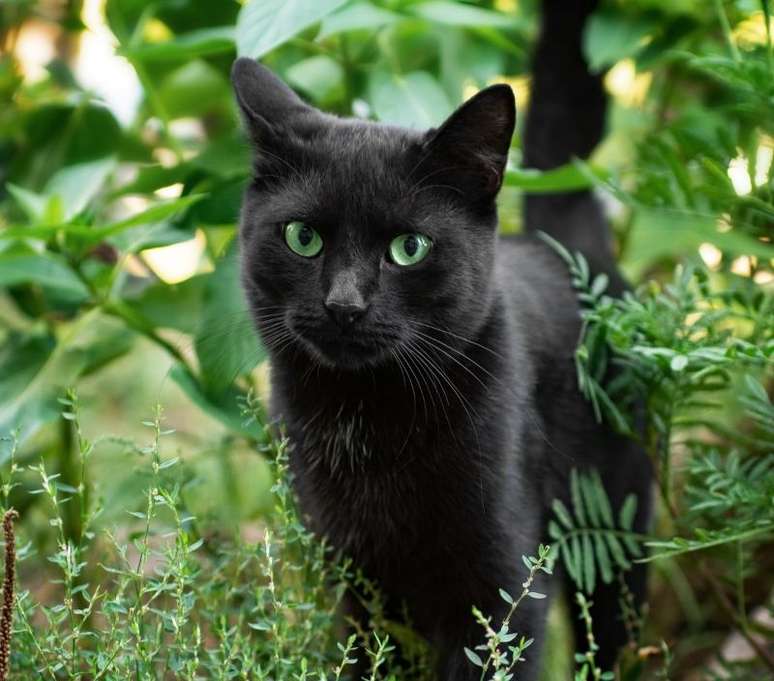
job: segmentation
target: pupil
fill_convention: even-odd
[[[313,238],[312,230],[306,226],[303,226],[298,233],[298,241],[302,246],[306,246],[310,244]]]
[[[418,249],[418,242],[415,236],[412,235],[407,237],[404,241],[404,250],[408,256],[413,257],[417,253]]]

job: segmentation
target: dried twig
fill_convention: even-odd
[[[10,642],[14,602],[15,568],[16,564],[15,538],[13,521],[19,516],[15,509],[10,509],[3,515],[3,531],[5,542],[5,569],[2,593],[2,606],[0,610],[0,681],[6,681],[9,673]]]

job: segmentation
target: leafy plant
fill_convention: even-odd
[[[160,409],[146,425],[152,430],[151,443],[132,450],[147,466],[147,486],[140,504],[128,512],[134,524],[108,532],[93,532],[93,519],[99,508],[88,501],[93,491],[85,481],[75,489],[62,484],[58,474],[49,474],[42,464],[34,468],[40,479],[39,493],[49,499],[51,526],[57,534],[57,549],[49,559],[60,576],[51,579],[55,589],[44,603],[25,587],[18,596],[11,665],[16,673],[55,679],[111,679],[126,675],[154,679],[171,674],[178,678],[321,678],[340,678],[359,646],[371,657],[372,679],[386,678],[382,668],[389,657],[389,636],[369,631],[363,644],[356,635],[339,645],[339,604],[353,578],[348,562],[340,562],[302,526],[289,491],[285,440],[269,437],[263,447],[274,463],[277,481],[272,490],[277,513],[254,541],[215,542],[199,534],[195,518],[187,511],[181,492],[181,460],[164,456],[161,443],[171,432],[163,428]],[[73,503],[82,509],[84,524],[80,541],[70,541],[64,533],[64,510]],[[67,416],[79,428],[80,418],[74,394],[65,402]],[[98,449],[81,435],[80,448],[85,457],[98,455]],[[25,566],[31,554],[20,551],[22,586],[26,587]]]
[[[535,640],[510,631],[510,623],[514,613],[525,598],[541,599],[545,598],[545,594],[532,590],[533,583],[537,575],[541,572],[551,575],[553,562],[551,555],[551,547],[540,545],[537,556],[524,556],[523,561],[528,573],[518,597],[514,599],[506,590],[500,589],[500,596],[510,606],[498,629],[493,628],[491,618],[486,616],[477,608],[473,607],[473,614],[477,622],[484,628],[485,642],[479,645],[473,650],[467,647],[463,649],[470,663],[481,669],[481,681],[488,679],[495,681],[507,681],[513,677],[513,671],[519,663],[524,661],[524,653]]]
[[[555,546],[571,579],[588,594],[593,593],[599,576],[606,585],[612,583],[617,572],[630,569],[632,557],[642,556],[641,539],[632,529],[638,501],[634,495],[627,496],[615,519],[608,497],[598,473],[584,474],[572,469],[570,479],[572,507],[569,511],[560,499],[554,499],[552,506],[555,519],[549,522],[548,533],[556,542]]]
[[[244,309],[238,282],[235,236],[241,189],[249,173],[249,154],[229,91],[228,70],[237,53],[259,57],[311,103],[332,112],[415,126],[435,125],[472,91],[496,80],[513,84],[520,112],[529,101],[529,45],[536,31],[538,3],[503,0],[266,0],[210,2],[108,0],[99,19],[79,0],[51,4],[19,0],[0,4],[0,485],[3,509],[17,508],[21,586],[10,662],[18,678],[113,678],[161,673],[211,677],[345,678],[352,658],[368,651],[373,678],[389,678],[393,645],[404,633],[372,616],[374,629],[344,641],[332,616],[344,578],[304,536],[289,497],[280,502],[253,450],[283,465],[276,439],[264,428],[265,356]],[[578,471],[573,502],[554,522],[556,549],[586,590],[635,560],[654,560],[650,615],[631,629],[642,654],[623,656],[622,679],[684,678],[702,666],[709,678],[756,679],[774,669],[767,643],[771,633],[754,619],[771,594],[771,431],[772,297],[772,82],[771,2],[733,0],[605,0],[588,23],[582,46],[590,67],[602,71],[611,94],[609,136],[593,159],[544,172],[520,168],[520,130],[514,137],[499,210],[503,231],[519,231],[522,192],[559,192],[594,187],[614,198],[614,224],[622,267],[640,286],[622,300],[613,300],[582,258],[563,252],[584,308],[584,337],[577,353],[578,380],[597,414],[643,442],[657,467],[661,502],[646,557],[627,550],[625,518],[607,516],[597,481]],[[158,396],[147,392],[157,381],[180,389],[163,399],[178,433],[158,434],[170,456],[138,451],[126,430]],[[102,63],[89,52],[89,40],[108,33],[120,58],[105,66],[122,86],[120,99],[90,80],[81,62]],[[752,648],[746,660],[710,663],[725,640],[739,631]],[[83,428],[73,386],[99,426]],[[194,254],[183,273],[169,270],[186,252]],[[647,417],[643,430],[633,427],[637,403]],[[578,672],[594,679],[594,663],[584,658]],[[430,663],[418,656],[414,671],[427,675]],[[49,49],[51,58],[43,65],[28,57]],[[246,422],[239,403],[260,415]],[[238,532],[269,532],[243,541]],[[613,365],[617,380],[603,380]]]

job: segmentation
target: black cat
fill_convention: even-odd
[[[234,88],[256,151],[254,177],[244,196],[241,230],[243,280],[252,314],[271,356],[272,412],[284,422],[293,445],[290,457],[296,491],[308,523],[377,581],[395,612],[406,602],[414,626],[437,647],[442,681],[477,679],[480,673],[465,659],[463,648],[480,642],[483,634],[470,613],[474,604],[498,621],[506,606],[497,589],[519,594],[525,572],[519,556],[534,553],[544,536],[551,500],[567,497],[569,470],[597,468],[616,507],[630,491],[639,495],[637,529],[644,530],[649,510],[650,465],[639,448],[598,423],[577,388],[573,354],[579,335],[579,308],[564,263],[530,231],[543,229],[585,253],[596,269],[608,272],[615,290],[623,289],[609,248],[605,220],[591,192],[527,198],[527,235],[515,238],[498,237],[495,198],[501,185],[515,119],[514,96],[507,85],[489,86],[460,107],[440,128],[422,132],[327,115],[307,105],[264,66],[239,58],[233,69]],[[601,136],[605,105],[600,79],[589,74],[580,49],[581,28],[594,2],[547,2],[536,58],[532,108],[526,134],[526,162],[545,169],[588,154]],[[610,668],[625,637],[614,586],[597,589],[592,610],[601,666]],[[527,599],[516,613],[511,629],[542,640],[547,601]],[[536,642],[520,669],[519,679],[535,679],[539,652]],[[627,578],[638,602],[644,598],[644,572],[638,567]],[[537,589],[551,591],[550,580]]]

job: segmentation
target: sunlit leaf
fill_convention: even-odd
[[[329,15],[335,10],[345,4],[346,0],[251,0],[241,10],[238,17],[236,29],[237,54],[257,59],[290,38]]]

